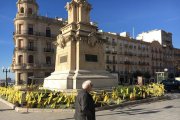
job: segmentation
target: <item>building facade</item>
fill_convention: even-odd
[[[178,77],[180,76],[180,49],[174,48],[174,57],[175,61],[174,59],[175,72],[175,76]]]
[[[137,35],[136,39],[138,40],[142,40],[148,42],[158,41],[162,46],[170,47],[174,46],[172,44],[172,33],[164,31],[165,30],[154,29],[156,30],[147,31],[149,32],[144,32],[140,34]]]
[[[107,71],[118,73],[119,77],[119,82],[122,83],[126,83],[128,84],[134,82],[133,79],[133,73],[137,72],[138,71],[146,71],[151,73],[151,62],[149,58],[150,58],[150,44],[146,42],[142,41],[139,41],[132,39],[128,36],[123,36],[123,37],[117,34],[112,33],[108,33],[102,32],[103,36],[107,39],[107,44],[104,45],[105,54],[106,70],[109,70]]]
[[[39,84],[43,83],[43,78],[49,76],[51,72],[55,71],[54,70],[55,58],[54,54],[56,50],[55,49],[52,43],[52,42],[56,40],[56,37],[59,33],[59,29],[66,23],[63,21],[58,19],[54,19],[38,15],[38,11],[39,7],[35,0],[18,0],[17,3],[17,12],[16,16],[14,20],[14,24],[15,28],[13,36],[14,36],[14,44],[15,44],[13,61],[12,65],[12,69],[15,73],[15,77],[16,85],[29,84],[27,85],[34,84]]]
[[[167,72],[168,69],[168,73],[175,73],[177,70],[179,64],[178,61],[179,58],[178,49],[173,48],[172,43],[172,34],[166,32],[162,30],[154,30],[158,32],[153,36],[151,32],[150,35],[147,33],[144,35],[149,36],[151,36],[151,38],[141,39],[134,39],[130,37],[127,33],[118,34],[116,33],[104,32],[100,31],[107,40],[107,42],[104,46],[104,48],[106,67],[105,65],[107,71],[118,73],[119,77],[119,82],[122,83],[132,84],[136,82],[137,76],[137,72],[141,74],[138,75],[144,75],[148,77],[146,78],[152,78],[156,79],[156,77],[158,73]],[[160,39],[153,40],[158,36],[161,36]]]

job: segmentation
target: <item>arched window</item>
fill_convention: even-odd
[[[32,14],[32,8],[28,8],[28,14]]]
[[[51,57],[47,56],[46,59],[46,64],[51,65]]]
[[[34,59],[33,55],[29,55],[28,59],[28,63],[34,63]]]
[[[22,6],[20,9],[20,13],[24,13],[24,8]]]
[[[20,55],[18,57],[18,63],[21,64],[23,63],[23,57],[24,56]]]
[[[51,37],[51,29],[48,27],[46,27],[46,37]]]

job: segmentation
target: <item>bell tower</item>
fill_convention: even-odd
[[[68,23],[65,27],[61,28],[62,34],[58,34],[56,45],[57,45],[56,58],[55,72],[51,74],[52,75],[45,79],[44,84],[44,88],[51,89],[80,89],[83,82],[88,79],[94,83],[94,87],[97,88],[111,87],[117,85],[118,85],[117,78],[109,73],[110,72],[105,71],[105,67],[104,52],[103,45],[106,41],[101,35],[98,31],[98,27],[90,22],[90,18],[91,4],[89,4],[87,0],[73,0],[69,3],[67,3],[66,8],[68,12]]]

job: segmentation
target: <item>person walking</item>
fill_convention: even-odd
[[[96,120],[95,115],[95,106],[92,96],[91,97],[90,92],[92,89],[93,85],[90,80],[86,80],[88,81],[83,82],[82,87],[82,89],[78,94],[76,98],[75,105],[75,112],[74,116],[75,120]]]

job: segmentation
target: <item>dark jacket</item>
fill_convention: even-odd
[[[75,107],[75,116],[74,114],[75,120],[95,120],[95,107],[94,102],[92,97],[87,91],[83,90],[81,90],[78,94],[76,98]]]

